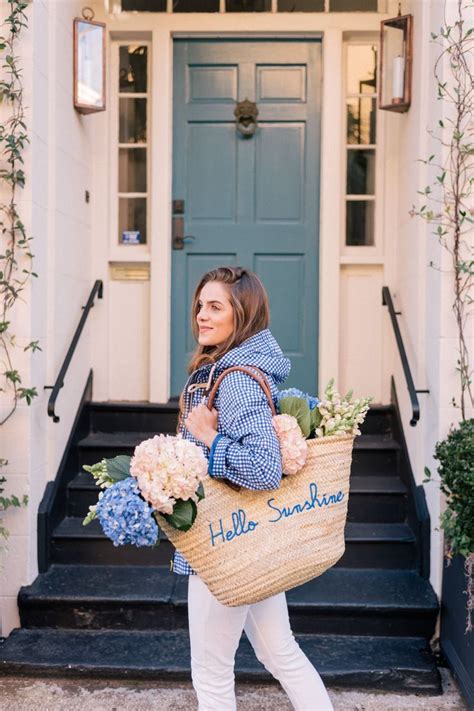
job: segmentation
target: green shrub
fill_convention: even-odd
[[[445,534],[446,550],[448,558],[460,554],[467,557],[474,552],[474,418],[461,422],[458,428],[450,431],[447,437],[436,444],[434,458],[439,461],[438,471],[441,491],[445,494],[447,507],[440,517],[441,526]],[[429,469],[425,468],[428,479],[432,477]]]

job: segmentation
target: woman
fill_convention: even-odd
[[[264,391],[256,381],[241,371],[230,372],[221,382],[211,412],[205,405],[205,396],[220,372],[233,365],[256,366],[266,373],[276,405],[277,384],[286,381],[291,365],[269,330],[269,310],[267,294],[259,278],[252,271],[239,267],[219,267],[204,274],[196,288],[192,306],[192,329],[198,345],[187,367],[190,375],[181,395],[178,430],[187,439],[198,444],[209,459],[208,472],[211,477],[223,478],[248,489],[277,489],[281,481],[282,469],[280,448],[272,423],[272,414]],[[179,552],[175,551],[173,565],[174,573],[189,575],[188,604],[192,679],[201,711],[227,711],[236,709],[234,682],[234,658],[243,629],[251,643],[258,659],[281,684],[297,711],[325,711],[333,708],[321,678],[297,643],[290,628],[286,596],[283,592],[254,604],[229,607],[219,602]]]

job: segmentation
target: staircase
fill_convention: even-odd
[[[90,474],[81,470],[82,465],[121,453],[131,453],[134,445],[158,432],[175,432],[177,409],[173,401],[165,405],[85,402],[77,421],[56,481],[48,484],[39,512],[39,575],[32,584],[21,588],[18,597],[21,623],[0,645],[0,673],[190,680],[189,641],[187,629],[187,576],[173,575],[168,567],[174,550],[163,533],[158,548],[113,547],[95,520],[85,528],[81,522],[99,492]],[[440,679],[429,645],[435,626],[439,605],[428,580],[429,523],[421,487],[414,486],[395,406],[372,406],[354,447],[345,554],[336,566],[322,576],[286,593],[294,637],[330,686],[346,687],[440,694]],[[274,681],[255,656],[244,634],[236,656],[236,680],[267,682]]]

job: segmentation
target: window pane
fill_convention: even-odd
[[[375,150],[347,150],[347,188],[346,192],[349,194],[356,194],[373,195],[375,190]]]
[[[141,46],[131,45],[129,46],[121,46],[119,49],[119,62],[120,66],[119,73],[119,92],[146,92],[147,88],[147,46]]]
[[[347,142],[350,144],[375,144],[376,140],[376,98],[355,98],[347,100]]]
[[[278,0],[278,11],[281,12],[319,12],[324,11],[324,0]]]
[[[271,11],[271,0],[226,0],[226,12],[256,12]]]
[[[127,243],[132,244],[138,239],[137,243],[142,244],[146,243],[146,198],[119,198],[119,244]]]
[[[219,12],[219,0],[173,0],[173,12]]]
[[[374,243],[374,201],[346,201],[346,244],[349,246],[372,246]]]
[[[142,143],[147,141],[146,124],[147,99],[119,98],[119,142],[124,143]]]
[[[121,148],[119,151],[119,192],[147,192],[146,169],[146,148],[133,149]]]
[[[122,0],[121,7],[122,11],[128,11],[126,10],[135,11],[139,11],[162,12],[166,11],[166,0]]]
[[[368,11],[377,12],[377,0],[330,0],[330,11]]]
[[[374,45],[348,45],[347,50],[347,65],[346,69],[347,77],[347,93],[372,93],[376,92],[377,47]]]

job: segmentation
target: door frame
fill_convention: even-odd
[[[342,232],[341,196],[343,169],[343,114],[341,107],[343,96],[342,86],[343,26],[331,26],[332,18],[296,17],[283,17],[287,26],[289,20],[299,28],[292,32],[275,30],[275,20],[283,21],[273,16],[254,18],[256,27],[252,32],[245,31],[246,16],[244,12],[242,17],[220,16],[211,18],[200,16],[199,20],[213,28],[208,31],[197,32],[191,28],[196,21],[196,15],[159,17],[161,26],[154,26],[151,31],[144,32],[138,18],[134,17],[127,32],[122,22],[111,22],[111,35],[113,39],[130,38],[134,40],[152,39],[151,81],[155,83],[151,93],[151,116],[150,167],[153,198],[150,202],[150,343],[149,402],[167,402],[170,396],[171,292],[171,213],[173,156],[172,152],[173,132],[173,39],[220,39],[243,38],[255,41],[262,39],[282,40],[287,39],[320,40],[322,54],[321,120],[320,147],[319,285],[318,382],[322,383],[337,375],[339,359],[339,304],[340,236]],[[380,15],[374,15],[363,26],[365,30],[371,25],[378,30]],[[308,31],[308,23],[319,26],[313,31]],[[354,15],[347,18],[348,29],[354,20]],[[331,81],[325,80],[329,66],[331,73]],[[334,160],[334,155],[340,155],[340,161]],[[159,86],[154,77],[160,77]]]
[[[318,348],[319,334],[319,254],[321,131],[322,45],[321,37],[235,37],[175,37],[173,39],[173,60],[179,63],[173,79],[176,84],[178,105],[173,105],[174,115],[179,125],[177,135],[173,135],[173,146],[181,146],[183,126],[180,122],[181,108],[186,112],[187,94],[186,66],[195,62],[213,63],[218,54],[220,64],[233,64],[236,51],[244,63],[249,52],[250,61],[265,65],[272,62],[276,51],[278,55],[277,64],[284,67],[305,63],[308,95],[300,109],[304,111],[308,128],[304,142],[304,157],[302,162],[305,179],[302,189],[306,198],[304,212],[306,216],[297,218],[303,231],[298,238],[303,240],[295,251],[305,250],[305,297],[307,308],[304,318],[307,326],[302,345],[305,356],[304,362],[295,354],[293,381],[298,371],[304,380],[310,363],[312,384],[307,383],[308,392],[319,388]],[[178,184],[172,172],[172,185],[179,191],[172,194],[173,199],[184,197],[185,186],[182,173],[184,156],[179,152],[173,155],[173,172],[177,167],[179,176]],[[177,282],[171,282],[171,293],[180,300],[180,308],[174,311],[175,316],[189,318],[181,313],[182,291]],[[172,276],[180,272],[179,281],[184,278],[182,256],[171,249],[171,261],[178,259],[179,268],[171,269]],[[281,249],[293,251],[285,229],[279,236]],[[171,352],[176,358],[176,347],[180,355],[182,346],[181,325],[179,335],[175,331],[174,347]],[[177,369],[170,363],[175,378],[169,378],[174,384],[173,393],[179,393]],[[239,100],[252,90],[252,81],[246,89],[239,87]],[[187,230],[199,229],[199,225],[192,226],[188,224]],[[174,326],[170,322],[170,336]],[[213,60],[207,55],[210,50]],[[290,102],[285,109],[291,109]],[[223,118],[220,113],[219,123]],[[204,244],[204,252],[208,251]]]

